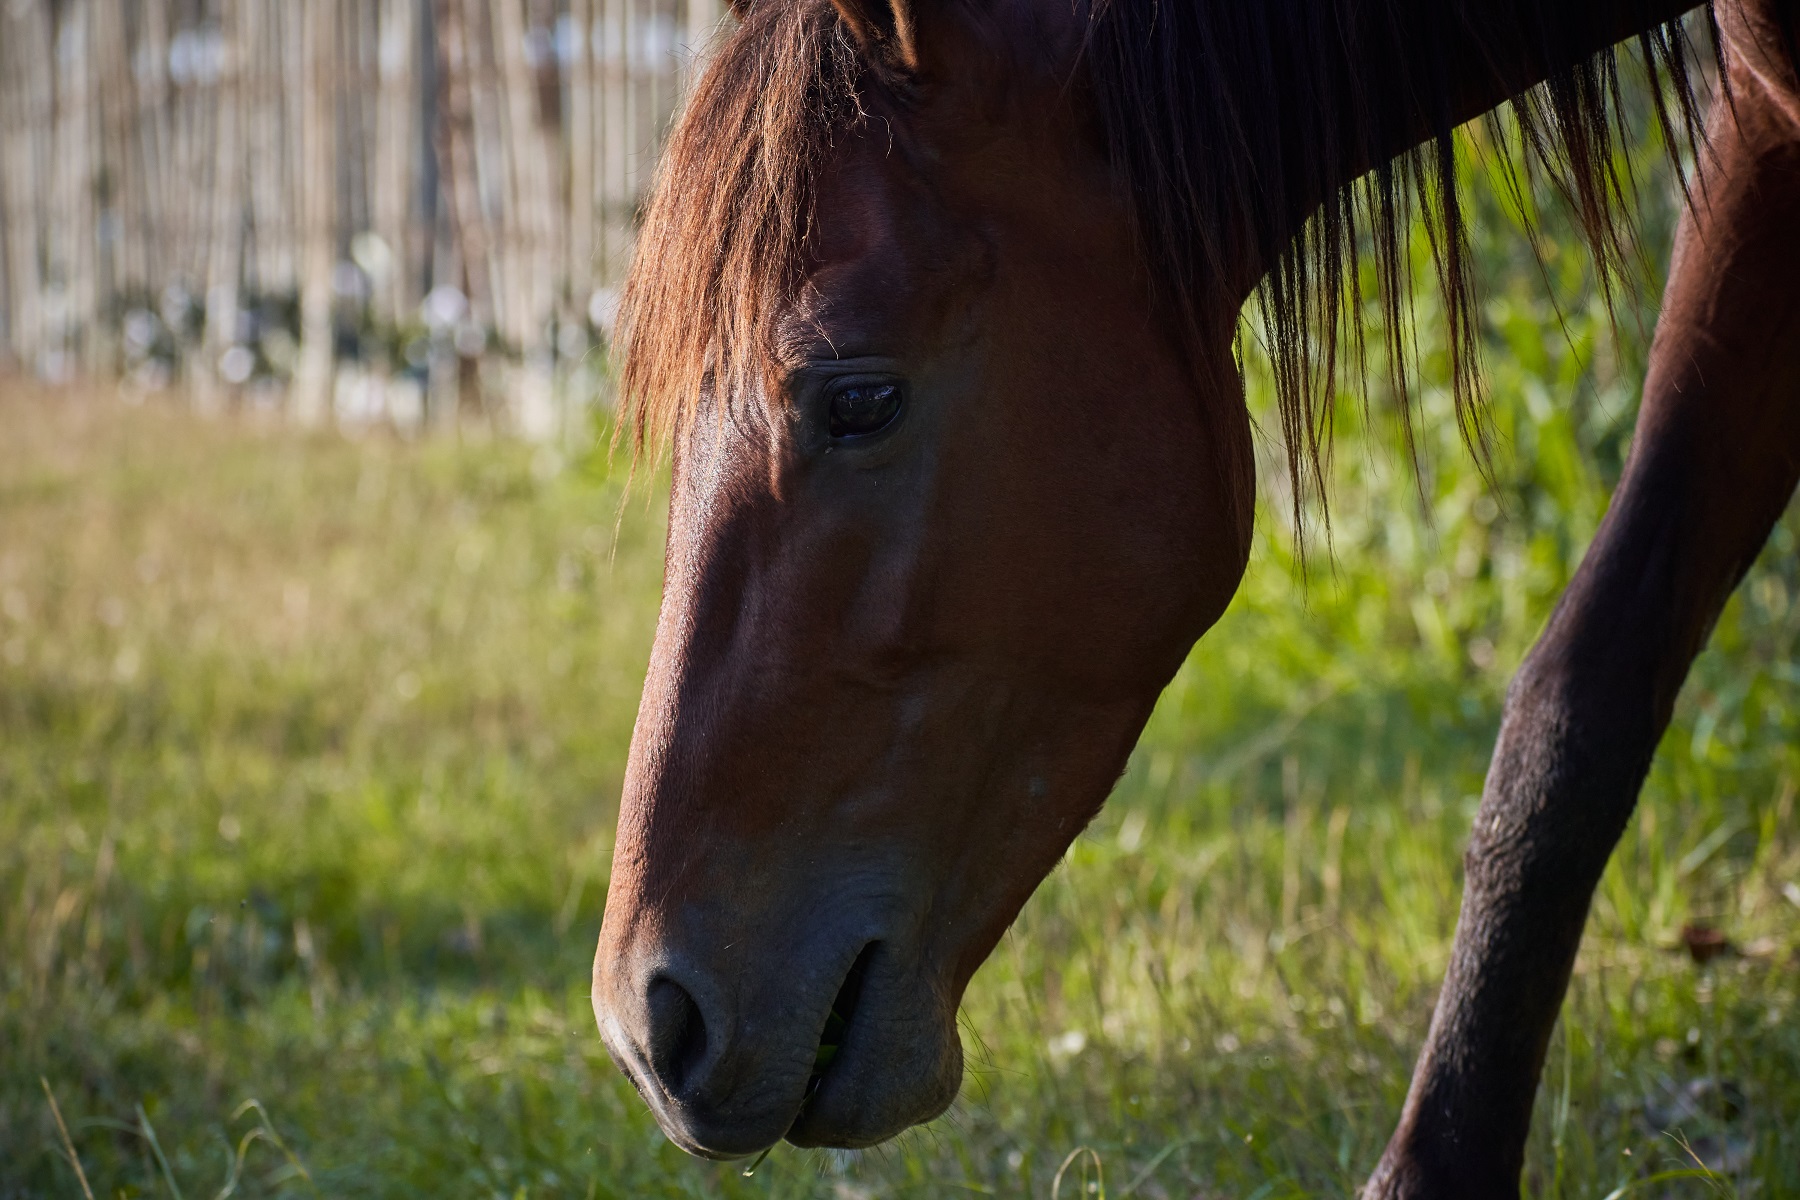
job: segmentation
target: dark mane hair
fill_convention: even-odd
[[[1366,381],[1358,262],[1372,260],[1385,319],[1385,373],[1410,447],[1407,230],[1421,217],[1429,236],[1449,331],[1456,410],[1465,440],[1484,458],[1474,288],[1456,179],[1453,128],[1466,118],[1449,62],[1486,61],[1497,79],[1517,80],[1516,137],[1501,141],[1515,188],[1521,171],[1545,170],[1579,216],[1608,293],[1634,242],[1633,193],[1616,50],[1586,5],[1547,0],[1501,5],[1465,0],[1259,0],[1244,3],[1091,0],[1080,79],[1094,102],[1114,164],[1132,195],[1143,264],[1197,353],[1237,300],[1227,275],[1245,238],[1269,268],[1257,289],[1295,497],[1295,521],[1307,487],[1323,499],[1333,385],[1343,351]],[[883,85],[881,71],[864,61],[828,0],[762,0],[724,41],[689,102],[664,153],[620,311],[621,426],[637,451],[662,439],[692,413],[709,379],[721,387],[746,383],[762,359],[776,307],[799,286],[818,170],[835,141],[866,118],[865,95]],[[1671,154],[1701,137],[1687,33],[1678,19],[1637,36],[1637,54],[1654,87],[1656,116]]]
[[[1456,174],[1455,126],[1482,114],[1514,200],[1522,201],[1527,176],[1542,170],[1572,209],[1590,245],[1607,305],[1636,245],[1635,194],[1616,46],[1603,4],[1563,0],[1272,0],[1262,3],[1145,3],[1140,0],[1096,0],[1087,47],[1088,73],[1113,159],[1133,188],[1140,245],[1159,285],[1197,335],[1221,295],[1234,237],[1247,238],[1267,270],[1256,291],[1292,485],[1296,527],[1308,488],[1323,502],[1340,350],[1348,350],[1365,407],[1369,399],[1359,263],[1372,262],[1384,327],[1381,349],[1408,456],[1415,461],[1408,327],[1413,292],[1404,239],[1421,218],[1434,260],[1450,355],[1451,381],[1460,433],[1486,469],[1475,286]],[[1635,44],[1667,150],[1680,170],[1679,153],[1703,139],[1687,32],[1678,17],[1639,34]],[[1459,94],[1470,86],[1447,66],[1480,62],[1512,92],[1513,137],[1494,112],[1459,111]],[[1710,0],[1703,8],[1716,54],[1719,45]]]

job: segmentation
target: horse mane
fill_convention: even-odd
[[[1359,318],[1365,296],[1358,265],[1370,261],[1384,316],[1385,373],[1410,454],[1416,457],[1409,392],[1411,280],[1405,244],[1416,219],[1425,224],[1446,322],[1456,414],[1466,443],[1486,463],[1474,280],[1456,174],[1454,88],[1443,67],[1452,51],[1487,50],[1485,29],[1517,46],[1565,44],[1575,4],[1518,3],[1497,22],[1470,0],[1257,0],[1241,3],[1087,0],[1089,26],[1079,81],[1092,97],[1113,162],[1131,193],[1143,265],[1197,354],[1237,300],[1228,277],[1244,237],[1270,267],[1256,290],[1299,523],[1307,489],[1323,500],[1339,359],[1348,355],[1368,404],[1368,355]],[[621,430],[637,453],[662,441],[695,411],[708,389],[736,391],[760,370],[778,307],[800,285],[817,176],[834,142],[865,119],[871,91],[889,88],[882,68],[865,61],[828,0],[762,0],[716,50],[664,152],[619,311]],[[1544,171],[1573,208],[1594,254],[1607,300],[1635,245],[1634,194],[1616,48],[1602,49],[1558,69],[1511,101],[1515,136],[1495,139],[1517,197],[1521,171]],[[1653,85],[1656,116],[1671,156],[1702,138],[1688,36],[1678,19],[1637,37],[1638,56]],[[1401,103],[1380,107],[1374,81]]]
[[[1406,237],[1418,220],[1429,243],[1447,335],[1451,385],[1459,430],[1484,472],[1489,465],[1475,283],[1456,171],[1455,125],[1458,81],[1444,64],[1486,62],[1498,78],[1523,49],[1555,62],[1559,46],[1594,44],[1513,95],[1511,137],[1495,111],[1482,115],[1509,197],[1524,212],[1527,180],[1541,170],[1580,221],[1609,311],[1637,244],[1635,188],[1617,45],[1592,29],[1605,5],[1551,0],[1498,5],[1489,0],[1275,0],[1263,3],[1144,3],[1139,0],[1097,0],[1087,46],[1088,72],[1111,154],[1133,189],[1140,245],[1159,285],[1196,337],[1209,327],[1234,250],[1224,239],[1247,237],[1267,271],[1256,288],[1263,346],[1270,363],[1298,534],[1308,490],[1323,504],[1340,354],[1347,349],[1365,409],[1370,399],[1361,264],[1372,264],[1388,386],[1409,459],[1417,469],[1409,328],[1413,296]],[[1704,144],[1689,38],[1679,17],[1640,34],[1635,42],[1665,146],[1686,189],[1680,152]],[[1709,0],[1703,8],[1716,57],[1721,47]]]

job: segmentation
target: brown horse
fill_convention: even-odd
[[[1676,0],[749,0],[672,135],[628,290],[621,333],[627,413],[640,440],[672,439],[674,471],[663,605],[630,759],[592,998],[605,1042],[678,1145],[721,1158],[774,1144],[865,1147],[943,1111],[962,1077],[955,1013],[966,984],[1033,890],[1104,801],[1161,689],[1231,597],[1247,560],[1253,480],[1249,427],[1233,347],[1240,309],[1259,288],[1295,478],[1318,487],[1325,393],[1355,298],[1357,248],[1371,246],[1388,297],[1403,293],[1398,239],[1415,212],[1433,229],[1467,427],[1479,446],[1471,294],[1452,164],[1451,129],[1512,100],[1523,149],[1558,174],[1604,263],[1629,243],[1613,45],[1631,37],[1663,85],[1665,133],[1697,120]],[[1448,975],[1399,1126],[1370,1184],[1369,1196],[1515,1197],[1533,1095],[1594,886],[1626,821],[1691,659],[1800,478],[1800,100],[1793,0],[1719,0],[1715,31],[1726,97],[1714,105],[1664,301],[1632,457],[1594,545],[1513,685],[1467,859],[1466,892]],[[1390,302],[1387,362],[1404,396],[1403,305]]]

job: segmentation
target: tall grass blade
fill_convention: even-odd
[[[64,1151],[76,1175],[86,1200],[94,1200],[94,1196],[53,1093],[45,1077],[40,1075],[40,1081],[62,1141]]]
[[[141,1134],[149,1144],[171,1193],[175,1200],[185,1200],[173,1176],[171,1169],[155,1132],[141,1103],[135,1106]]]

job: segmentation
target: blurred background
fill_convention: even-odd
[[[541,441],[566,433],[601,383],[593,352],[609,332],[641,195],[675,104],[723,10],[723,0],[9,0],[0,13],[0,356],[47,380],[116,375],[142,393],[180,386],[203,412],[246,406],[282,412],[301,424],[388,425],[403,431],[473,419]]]
[[[1460,860],[1507,683],[1590,539],[1625,460],[1679,194],[1641,79],[1624,77],[1643,257],[1609,309],[1552,180],[1528,175],[1516,206],[1500,169],[1509,123],[1471,126],[1461,138],[1495,447],[1491,478],[1476,471],[1457,434],[1427,238],[1413,236],[1422,474],[1412,472],[1383,392],[1338,396],[1329,528],[1314,505],[1303,558],[1253,320],[1243,346],[1262,477],[1253,561],[1236,601],[1171,683],[1112,798],[974,980],[963,1010],[968,1082],[945,1118],[862,1155],[778,1150],[751,1175],[675,1151],[600,1048],[586,997],[621,777],[659,595],[666,479],[612,460],[606,335],[644,181],[720,11],[691,0],[0,0],[0,1086],[0,1196],[209,1197],[1124,1197],[1207,1200],[1353,1196],[1390,1132],[1443,970],[1461,886]],[[1800,1197],[1800,565],[1792,510],[1728,607],[1688,684],[1634,820],[1601,886],[1541,1090],[1525,1181],[1530,1197]],[[1363,328],[1380,342],[1371,272]]]

